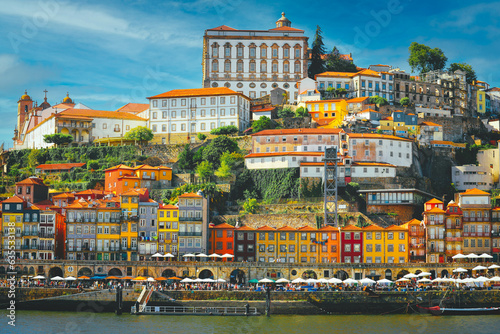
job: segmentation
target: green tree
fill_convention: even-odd
[[[388,103],[387,99],[384,98],[377,95],[376,96],[370,97],[369,102],[370,100],[370,104],[375,104],[380,107],[381,106],[387,105]]]
[[[178,157],[177,165],[180,169],[185,170],[193,170],[194,168],[194,162],[193,160],[194,156],[190,148],[190,144],[186,144],[181,152]]]
[[[43,152],[42,150],[34,149],[29,153],[28,158],[28,167],[35,167],[41,163],[41,159],[43,156]]]
[[[87,163],[87,169],[90,170],[98,170],[100,165],[99,166],[99,162],[96,160],[88,160]]]
[[[308,109],[306,108],[300,107],[296,109],[295,113],[296,117],[305,117],[309,116]]]
[[[331,53],[327,56],[325,67],[326,71],[341,72],[358,72],[357,66],[349,60],[342,58],[340,53],[338,49],[334,47]]]
[[[244,212],[248,213],[252,213],[252,214],[256,212],[259,206],[256,199],[254,198],[249,198],[244,202],[243,206]]]
[[[202,161],[196,168],[196,172],[202,181],[203,182],[209,182],[210,178],[214,173],[213,164],[207,161]]]
[[[151,129],[148,128],[143,126],[139,126],[137,127],[132,129],[126,133],[124,137],[125,139],[134,140],[138,141],[139,143],[143,143],[151,141],[153,139],[154,135]]]
[[[293,117],[295,116],[295,114],[290,107],[286,107],[286,108],[279,109],[277,113],[278,117],[278,118],[282,118]]]
[[[198,165],[202,160],[203,162],[203,152],[205,148],[204,146],[200,147],[199,147],[197,151],[194,154],[193,159],[193,163],[194,165]]]
[[[430,71],[436,70],[440,70],[444,68],[448,59],[444,54],[442,50],[438,48],[431,49],[429,46],[415,42],[412,42],[409,48],[410,55],[408,59],[408,62],[411,67],[412,72],[416,72],[423,73]]]
[[[197,136],[198,139],[202,141],[204,141],[207,137],[206,135],[202,133],[198,133]]]
[[[325,68],[324,63],[322,57],[326,52],[325,46],[324,46],[321,28],[317,26],[311,52],[311,64],[309,67],[308,74],[310,78],[315,79],[315,75],[324,72]]]
[[[466,75],[466,83],[471,84],[478,79],[475,72],[471,65],[464,63],[451,63],[448,70],[453,72],[457,70],[465,71]]]
[[[220,166],[215,173],[216,176],[222,179],[225,179],[229,178],[232,174],[231,172],[231,168],[227,162],[221,160],[221,164]]]
[[[253,133],[256,133],[263,130],[270,129],[274,129],[275,127],[275,125],[273,121],[267,117],[266,116],[262,116],[257,120],[253,121],[252,125],[252,129]]]
[[[72,142],[74,137],[68,134],[56,133],[52,134],[44,135],[44,142],[49,143],[54,143],[56,146],[68,144]]]
[[[227,126],[222,126],[218,128],[214,129],[211,130],[210,134],[215,135],[232,135],[238,133],[238,131],[239,131],[237,127],[233,125],[229,125]]]
[[[403,97],[405,98],[401,98],[399,103],[401,103],[399,104],[406,107],[410,105],[410,99],[407,97]]]
[[[213,140],[211,142],[203,151],[203,160],[209,162],[213,164],[214,168],[218,168],[220,165],[220,159],[224,152],[228,152],[230,153],[235,152],[239,152],[239,148],[237,143],[233,140],[226,136],[222,135],[223,136],[219,136]]]

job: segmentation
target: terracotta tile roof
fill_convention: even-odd
[[[288,231],[292,231],[294,232],[298,230],[294,228],[286,225],[287,226],[283,226],[277,229],[277,231],[283,232]]]
[[[1,202],[4,203],[25,203],[26,201],[17,195],[15,195],[11,197]]]
[[[297,229],[297,231],[301,231],[301,232],[305,231],[309,231],[314,232],[318,230],[310,226],[305,225],[307,226],[303,226]]]
[[[177,197],[180,198],[190,198],[194,197],[198,198],[202,198],[202,196],[195,193],[185,193]]]
[[[247,226],[243,226],[235,229],[238,231],[255,231],[255,229]]]
[[[422,126],[436,126],[441,127],[443,126],[432,122],[423,122],[419,125]]]
[[[287,156],[315,156],[317,157],[322,156],[325,154],[322,152],[297,152],[293,151],[295,152],[274,152],[256,153],[252,153],[245,156],[245,160],[247,158],[266,157]]]
[[[277,135],[292,135],[299,134],[308,135],[310,134],[327,135],[337,134],[344,131],[338,128],[334,129],[328,129],[306,128],[300,128],[298,129],[282,129],[264,130],[251,135],[254,136],[263,136],[270,135],[268,136]]]
[[[102,190],[92,189],[88,189],[76,193],[75,195],[80,195],[78,196],[87,195],[95,194],[98,195],[104,195],[109,193],[109,192]]]
[[[393,231],[407,231],[408,229],[402,226],[392,225],[390,226],[389,226],[384,230]]]
[[[426,213],[445,213],[445,211],[436,207],[432,208],[431,210],[425,211],[423,212]]]
[[[360,228],[354,225],[347,225],[349,226],[342,227],[341,230],[344,231],[362,231],[362,228]]]
[[[357,97],[359,98],[354,98],[347,100],[348,103],[352,103],[363,102],[370,98],[368,97]]]
[[[79,116],[94,118],[102,118],[119,119],[130,120],[145,121],[146,119],[137,116],[127,112],[111,111],[100,110],[84,109],[75,109],[71,108],[63,111],[55,115],[55,117],[68,116],[81,117]]]
[[[380,231],[385,229],[377,225],[373,224],[362,228],[363,230],[368,231]]]
[[[406,141],[411,142],[412,140],[400,137],[389,135],[380,134],[368,133],[348,133],[349,138],[353,138],[358,139],[356,138],[377,139],[388,139],[393,140]]]
[[[422,221],[415,219],[413,219],[409,221],[405,224],[420,224],[421,222]]]
[[[148,109],[149,108],[149,104],[137,103],[129,103],[125,105],[116,110],[117,111],[123,112],[127,112],[135,114],[139,113]]]
[[[269,31],[289,31],[304,32],[304,30],[299,29],[290,27],[282,26],[283,27],[272,28],[274,29],[269,29]]]
[[[55,195],[51,198],[56,199],[73,198],[75,197],[73,193],[60,193],[62,194]]]
[[[384,120],[388,120],[393,121],[393,117],[389,116],[388,117],[381,119]]]
[[[222,26],[214,27],[216,28],[206,29],[209,31],[219,30],[223,30],[230,31],[228,30],[234,31],[238,30],[225,25],[220,25]]]
[[[146,193],[147,189],[145,188],[133,188],[135,189],[131,189],[121,194],[123,196],[136,196],[143,195]]]
[[[480,195],[482,196],[487,195],[491,195],[487,192],[483,191],[476,188],[472,188],[474,189],[469,189],[462,193],[459,194],[462,195]]]
[[[42,179],[34,177],[30,177],[16,183],[16,185],[40,185],[45,186]]]
[[[434,198],[426,202],[424,203],[426,204],[443,204],[443,201],[441,201],[435,198]]]
[[[231,225],[226,223],[222,223],[222,224],[215,225],[211,228],[218,229],[234,229],[235,227]]]
[[[257,227],[257,231],[275,231],[275,229],[266,225],[262,226],[258,228]]]
[[[257,109],[253,109],[252,112],[260,112],[271,111],[275,110],[275,107],[268,107],[270,108]]]
[[[324,162],[301,162],[300,164],[301,168],[303,166],[324,166]],[[344,164],[343,162],[339,162],[338,161],[337,166],[343,166]],[[333,165],[332,163],[331,165]]]
[[[357,73],[355,72],[324,72],[315,75],[315,78],[320,77],[338,77],[351,78],[357,75]]]
[[[174,210],[178,210],[178,207],[174,205],[168,204],[161,204],[161,202],[159,205],[159,209]]]
[[[81,167],[85,165],[85,163],[65,163],[61,164],[42,164],[34,168],[36,169],[49,170],[68,170],[74,167]]]
[[[219,87],[215,88],[209,88],[187,89],[179,89],[173,90],[154,96],[148,97],[148,99],[158,98],[181,97],[209,96],[230,95],[239,95],[249,99],[249,98],[242,94],[232,90],[226,87]]]
[[[114,166],[107,169],[104,171],[110,171],[118,169],[121,169],[134,170],[134,168],[128,166],[123,164],[119,164],[119,165]]]
[[[327,231],[328,233],[328,231],[333,232],[338,232],[338,229],[330,225],[325,226],[321,227],[318,231],[322,231],[323,232]]]

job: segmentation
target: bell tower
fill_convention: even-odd
[[[33,102],[30,96],[28,95],[26,90],[25,89],[25,94],[23,95],[22,96],[18,102],[18,114],[17,119],[18,117],[17,127],[18,133],[18,137],[19,137],[24,133],[22,133],[25,122],[27,121],[29,116],[29,112],[33,107]]]

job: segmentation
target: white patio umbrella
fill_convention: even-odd
[[[443,281],[443,278],[437,278],[431,281],[434,283],[439,282],[441,282]]]
[[[313,284],[318,283],[318,280],[313,278],[310,278],[306,280],[306,283]]]
[[[194,280],[190,278],[185,278],[179,282],[184,283],[190,283],[194,282]]]
[[[419,276],[415,274],[411,273],[405,275],[402,277],[410,279],[413,278],[418,278]]]
[[[321,278],[317,280],[318,282],[324,284],[328,283],[328,280],[324,278]]]
[[[182,256],[186,258],[191,257],[195,257],[195,255],[190,253],[186,254]]]
[[[267,278],[264,278],[258,281],[260,283],[275,283],[275,281]]]
[[[360,280],[359,279],[359,283],[364,284],[374,284],[377,282],[369,278],[364,277],[366,278],[364,278]]]
[[[477,266],[472,269],[474,271],[482,270],[486,270],[488,268],[480,265]]]
[[[389,284],[394,282],[385,278],[380,280],[379,280],[375,283],[380,284]]]
[[[488,280],[496,282],[500,282],[500,277],[498,276],[496,276],[491,278]]]
[[[457,268],[453,270],[453,272],[460,273],[468,272],[468,270],[463,268]]]
[[[307,282],[303,279],[299,277],[299,278],[292,280],[292,283],[296,284],[300,283],[304,283]]]
[[[210,278],[206,278],[201,280],[204,282],[210,283],[214,283],[217,281],[215,280]]]
[[[500,266],[499,266],[495,264],[492,265],[487,268],[490,269],[496,269],[500,268]]]
[[[404,277],[399,279],[395,282],[407,282],[411,280],[409,279]]]
[[[476,281],[472,278],[466,278],[462,280],[461,283],[473,283]]]
[[[467,255],[466,258],[471,259],[477,259],[479,256],[473,253],[471,253]]]
[[[75,277],[69,276],[64,279],[67,281],[74,281],[77,279]]]
[[[431,276],[432,274],[428,272],[422,272],[418,274],[418,277],[422,277]]]
[[[489,280],[489,279],[483,276],[479,276],[481,277],[477,277],[475,280],[475,281],[480,282],[485,282]]]
[[[358,281],[351,278],[349,278],[347,279],[342,282],[345,284],[354,284],[358,283]]]
[[[197,278],[193,280],[193,282],[200,283],[200,282],[204,282],[203,279],[199,278]]]
[[[152,257],[156,258],[163,257],[163,255],[157,252],[156,254],[155,252],[155,254],[150,257]]]
[[[276,283],[286,283],[290,282],[290,281],[284,278],[281,278],[277,280]]]
[[[148,277],[147,280],[149,282],[155,282],[155,279],[152,277]]]
[[[220,278],[216,280],[218,281],[216,282],[220,283],[224,283],[227,281],[221,278]]]
[[[41,275],[39,275],[32,278],[35,279],[40,279],[38,280],[42,279],[45,279],[45,277]]]
[[[431,282],[431,280],[427,278],[423,278],[419,280],[418,279],[417,283],[427,283]]]
[[[329,283],[334,284],[341,284],[342,282],[343,281],[337,278],[333,277],[334,278],[330,278],[328,281]]]
[[[214,253],[209,255],[208,256],[208,257],[215,258],[221,258],[222,256],[218,254]]]
[[[462,254],[457,254],[453,256],[452,255],[452,259],[461,259],[466,258],[466,256]]]
[[[487,259],[491,259],[494,257],[486,253],[484,253],[478,256],[480,258]]]
[[[171,258],[176,257],[174,255],[170,253],[167,253],[162,256],[166,258]]]
[[[232,258],[235,256],[227,253],[221,256],[223,258]]]
[[[209,256],[203,253],[200,253],[195,256],[197,257],[207,257]]]
[[[61,281],[65,279],[59,276],[54,276],[56,277],[52,277],[51,280],[57,281]]]

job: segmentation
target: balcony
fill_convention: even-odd
[[[202,232],[179,232],[179,236],[202,236]]]
[[[410,248],[414,249],[417,248],[424,248],[425,246],[425,244],[424,243],[416,244],[410,243]]]
[[[138,221],[139,219],[138,215],[129,215],[131,216],[126,215],[122,215],[121,218],[123,220]]]
[[[38,248],[38,250],[46,250],[53,251],[54,249],[54,245],[39,245]],[[73,250],[71,247],[71,251]],[[70,250],[69,248],[68,250]]]
[[[464,232],[462,233],[463,237],[490,237],[490,232]]]
[[[181,217],[180,216],[179,221],[202,221],[202,217]]]
[[[38,236],[38,231],[23,231],[22,234],[22,236]]]
[[[443,253],[445,251],[444,247],[428,247],[428,252],[435,253]]]
[[[425,235],[425,230],[420,230],[422,231],[410,231],[409,234],[410,237],[424,237]]]
[[[39,232],[38,236],[41,238],[48,238],[53,239],[55,235],[54,233],[47,233]]]
[[[491,220],[493,222],[500,222],[500,217],[492,217]]]
[[[444,235],[429,235],[427,239],[430,240],[443,240],[445,238]]]
[[[491,232],[491,237],[500,237],[500,232]]]
[[[409,257],[410,262],[424,262],[426,261],[426,257],[425,255],[413,256],[410,255],[410,259]]]
[[[464,239],[461,237],[446,237],[445,240],[447,242],[460,242]]]

